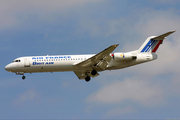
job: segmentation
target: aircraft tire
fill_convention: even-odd
[[[91,73],[92,75],[96,75],[97,73],[97,71],[96,70],[92,70]]]
[[[87,82],[89,82],[91,78],[88,76],[85,78],[86,83]]]
[[[26,77],[24,76],[22,76],[23,81]]]

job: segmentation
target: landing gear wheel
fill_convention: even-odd
[[[89,82],[91,78],[88,76],[85,78],[86,83],[87,82]]]
[[[92,70],[91,73],[92,75],[96,75],[97,73],[97,71],[96,70]]]
[[[26,77],[24,76],[22,76],[23,81]]]

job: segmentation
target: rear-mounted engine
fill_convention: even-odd
[[[138,57],[134,55],[133,55],[130,53],[115,53],[110,55],[112,56],[114,60],[118,61],[129,60],[134,60]]]

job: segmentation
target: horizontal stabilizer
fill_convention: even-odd
[[[168,32],[159,36],[158,36],[154,38],[152,39],[154,40],[162,40],[169,35],[175,32],[176,31],[171,31],[169,32]]]

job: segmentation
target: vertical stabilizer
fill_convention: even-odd
[[[159,36],[154,36],[148,37],[141,47],[140,46],[139,52],[142,53],[152,53],[156,52],[160,45],[160,43],[161,45],[163,41],[166,37],[167,36],[175,32],[176,31],[171,31],[169,32],[168,32]]]

